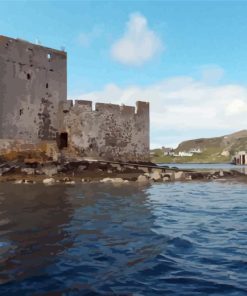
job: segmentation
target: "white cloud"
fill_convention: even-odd
[[[227,104],[226,107],[226,114],[231,116],[232,115],[239,115],[244,113],[245,115],[247,112],[247,101],[243,99],[234,99],[234,100]]]
[[[219,81],[220,81],[224,74],[224,69],[217,65],[207,65],[200,67],[200,68],[202,75],[202,79],[204,82],[211,83],[215,83]]]
[[[83,94],[77,97],[81,99],[105,102],[109,102],[119,104],[134,105],[137,100],[150,101],[151,113],[151,145],[172,145],[177,144],[182,140],[199,137],[222,135],[226,132],[230,132],[247,128],[247,87],[242,85],[232,84],[217,85],[204,82],[203,80],[196,80],[191,77],[174,77],[160,82],[143,87],[135,85],[122,88],[114,84],[107,85],[101,90]]]
[[[112,45],[111,52],[112,57],[117,61],[123,64],[137,66],[141,65],[152,58],[164,48],[161,41],[157,34],[148,27],[147,19],[142,15],[138,13],[134,13],[136,14],[131,14],[128,22],[126,28],[124,35]]]

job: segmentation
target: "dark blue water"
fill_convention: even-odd
[[[0,295],[180,295],[247,295],[247,185],[239,183],[225,183],[219,182],[197,183],[184,183],[155,184],[144,187],[126,184],[118,187],[102,184],[77,185],[73,187],[64,185],[46,187],[42,185],[20,185],[0,184]]]

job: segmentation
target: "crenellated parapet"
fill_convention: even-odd
[[[43,141],[56,141],[60,151],[66,147],[69,152],[77,153],[81,157],[92,157],[97,159],[131,161],[149,161],[149,102],[136,101],[136,106],[131,106],[102,103],[98,102],[94,104],[89,100],[67,100],[67,52],[53,49],[29,42],[0,35],[0,139],[19,140],[37,145]]]
[[[136,107],[123,105],[100,103],[95,103],[95,108],[93,111],[93,102],[84,100],[70,100],[65,102],[61,102],[61,116],[63,119],[61,126],[61,135],[67,133],[68,137],[69,148],[74,149],[81,155],[87,157],[93,157],[98,159],[118,160],[149,161],[149,103],[140,101],[136,102]]]
[[[136,107],[132,106],[122,105],[107,103],[95,103],[95,110],[93,110],[93,103],[92,101],[84,100],[66,100],[68,101],[61,102],[61,107],[63,112],[77,111],[80,110],[81,112],[88,111],[86,112],[105,113],[115,113],[133,115],[133,116],[136,114],[140,115],[149,113],[149,102],[145,102],[139,101],[136,102]]]

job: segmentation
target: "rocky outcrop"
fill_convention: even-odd
[[[163,167],[159,167],[151,164],[145,165],[125,163],[115,163],[100,161],[87,161],[77,161],[59,163],[55,162],[37,163],[28,163],[7,162],[0,164],[0,182],[10,181],[20,184],[25,184],[37,181],[46,184],[62,183],[65,184],[86,183],[94,181],[98,182],[119,184],[131,181],[137,182],[138,184],[152,182],[165,182],[182,181],[205,180],[213,180],[226,178],[230,178],[241,175],[239,172],[233,171],[225,171],[221,170],[213,171],[180,170],[176,168]]]

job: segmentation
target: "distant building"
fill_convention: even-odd
[[[232,162],[237,165],[246,165],[247,163],[247,152],[245,151],[241,151],[237,153],[233,158]]]
[[[192,148],[189,152],[194,154],[195,152],[195,154],[200,153],[202,153],[202,150],[199,148]]]
[[[167,148],[169,147],[165,148],[167,147],[162,147],[162,151],[164,154],[164,156],[174,156],[174,149],[172,148]]]
[[[183,157],[189,157],[193,156],[193,153],[189,152],[181,151],[178,153],[178,156]]]

